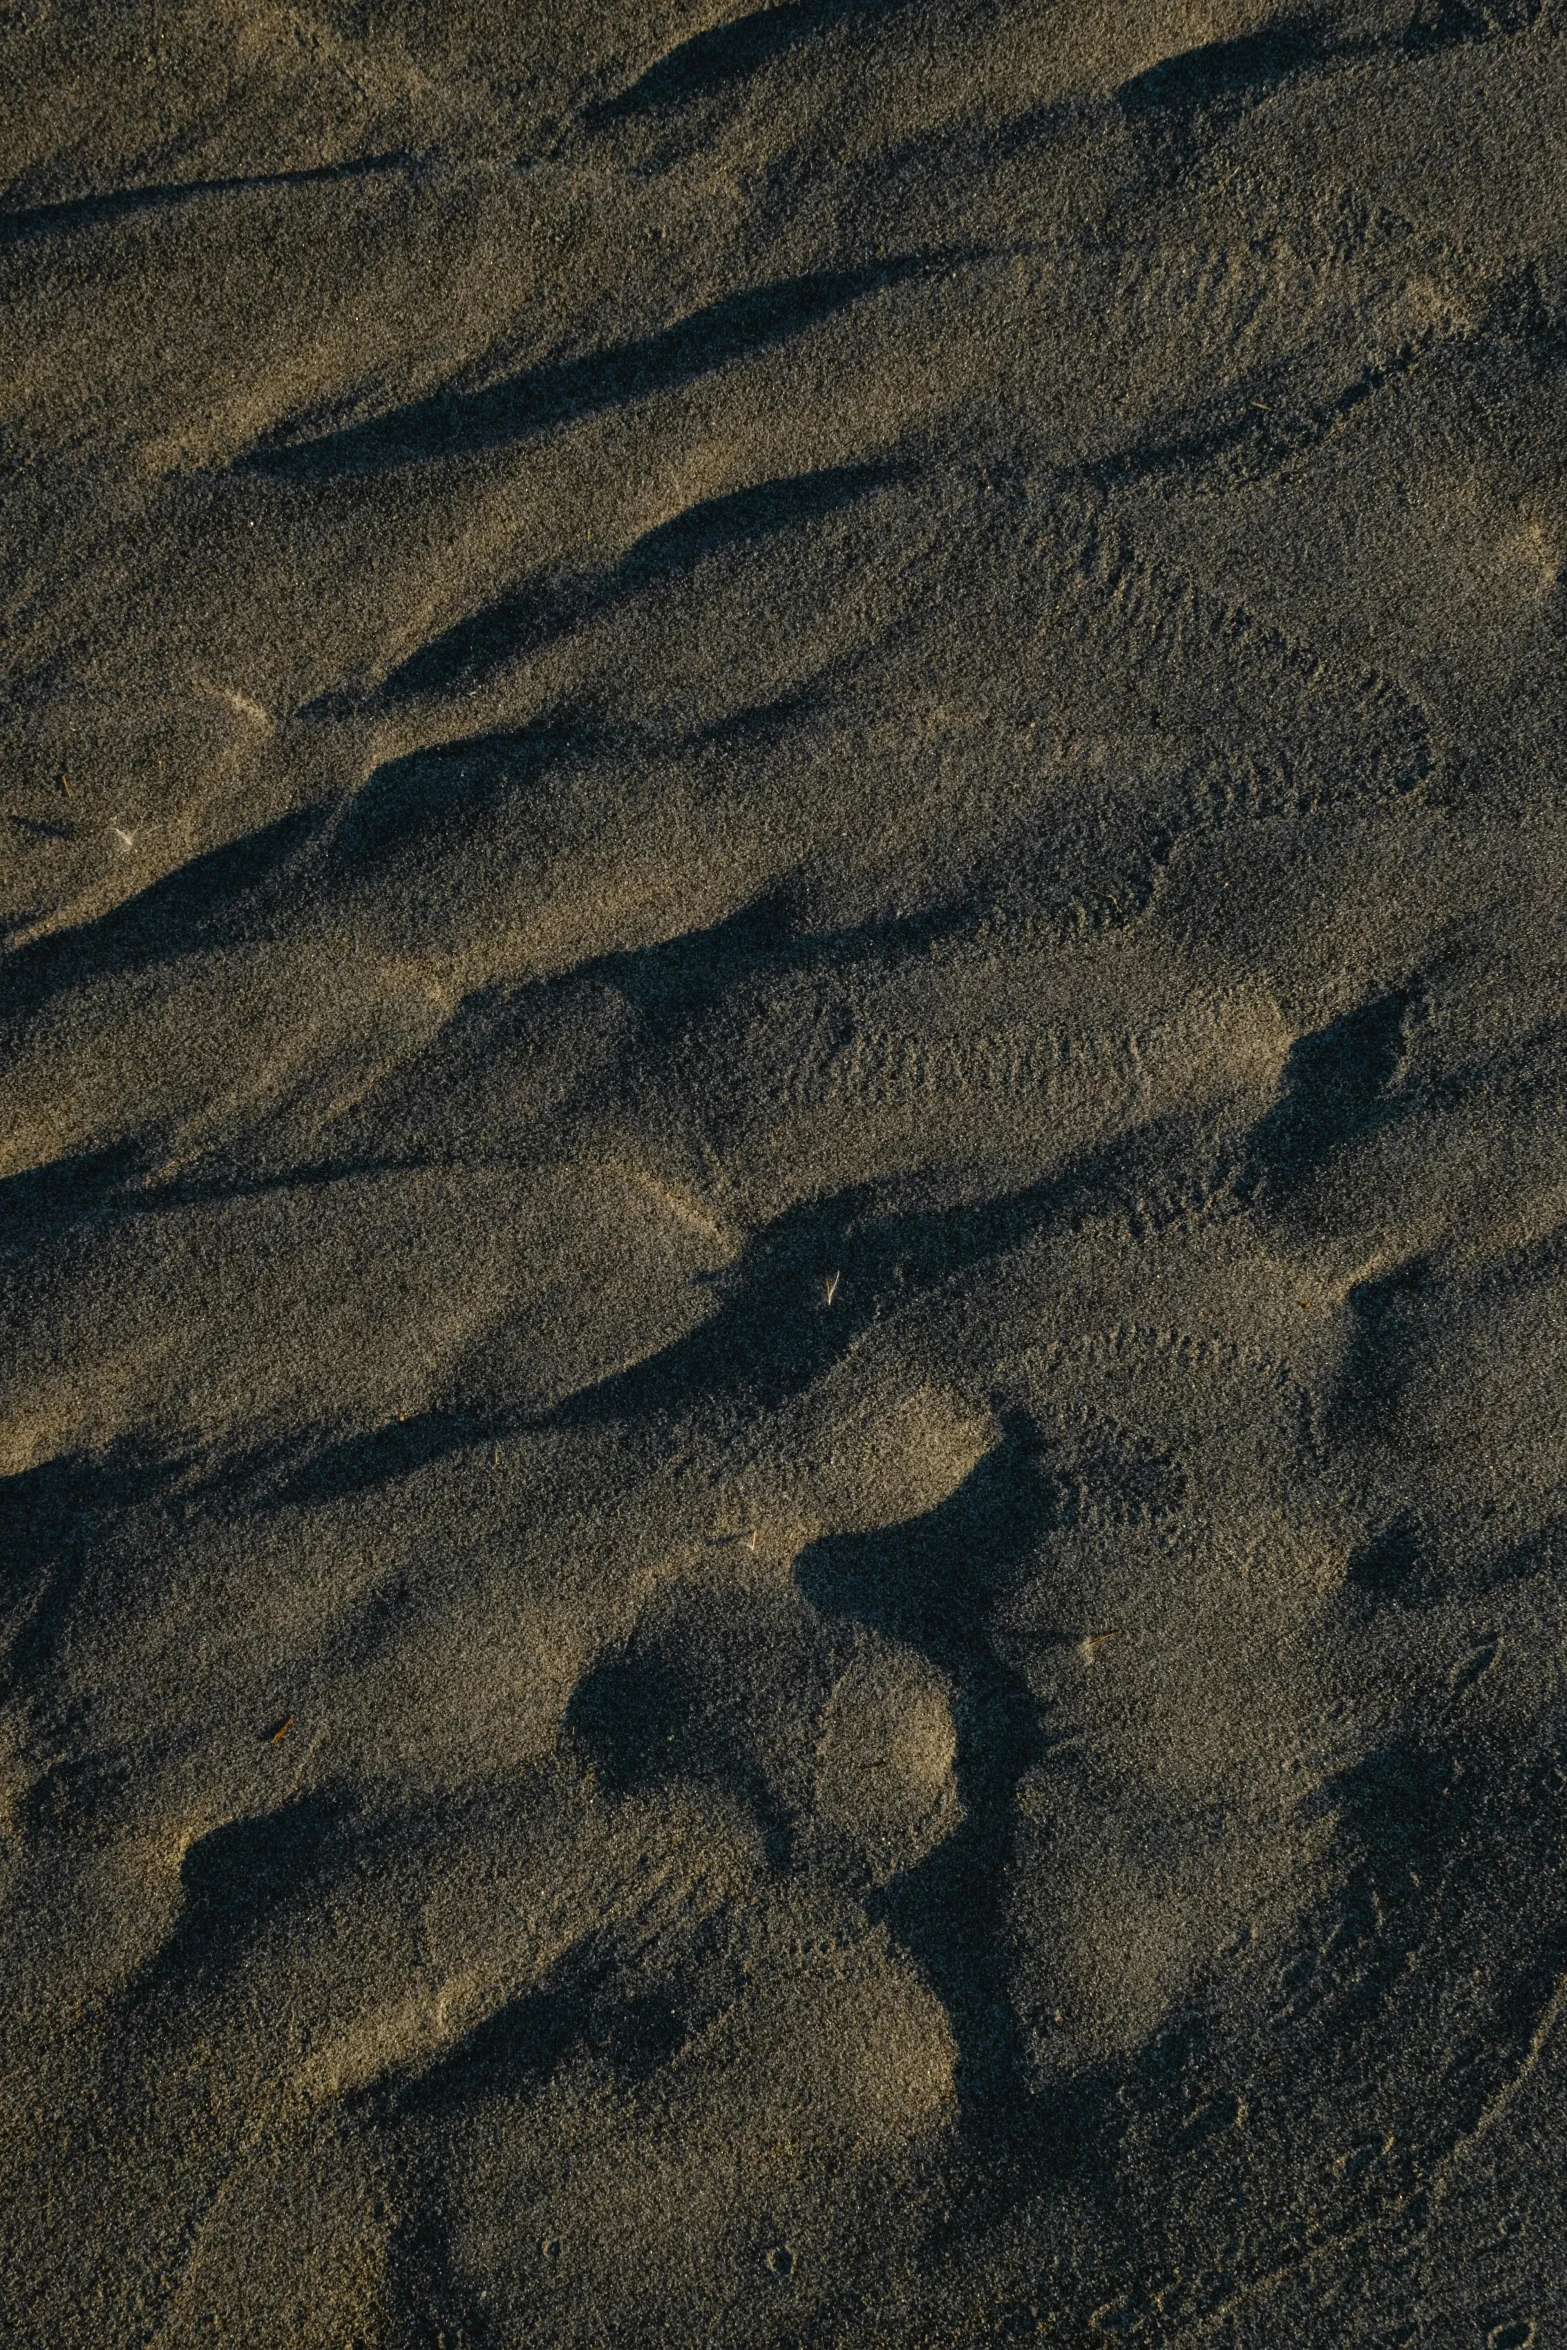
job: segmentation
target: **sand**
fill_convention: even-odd
[[[0,2303],[16,2350],[920,2350],[1029,2341],[1299,2350],[1567,2342],[1567,1427],[1567,800],[1567,8],[1521,0],[790,0],[741,15],[715,0],[4,0],[0,33],[0,497],[6,546],[0,800],[0,1603]]]

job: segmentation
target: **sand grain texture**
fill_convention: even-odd
[[[0,2],[0,1249],[0,2331],[21,2350],[981,2350],[1005,2342],[1521,2350],[1567,2338],[1567,1948],[1566,931],[1567,9],[1544,0],[656,0]]]

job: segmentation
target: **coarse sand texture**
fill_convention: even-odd
[[[1529,2350],[1567,2341],[1567,0],[60,0],[0,0],[0,2321],[5,2350]]]

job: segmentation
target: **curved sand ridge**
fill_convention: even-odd
[[[1564,1621],[1562,930],[1567,17],[1554,0],[802,0],[726,15],[712,0],[103,8],[0,5],[0,492],[7,527],[0,943],[1,2301],[28,2350],[604,2350],[1004,2343],[1545,2345],[1567,2327],[1562,2201]]]

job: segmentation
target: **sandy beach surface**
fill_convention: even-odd
[[[0,0],[0,2333],[17,2350],[1070,2350],[1544,2350],[1567,2341],[1567,1000],[1567,6],[1556,0],[381,0]]]

